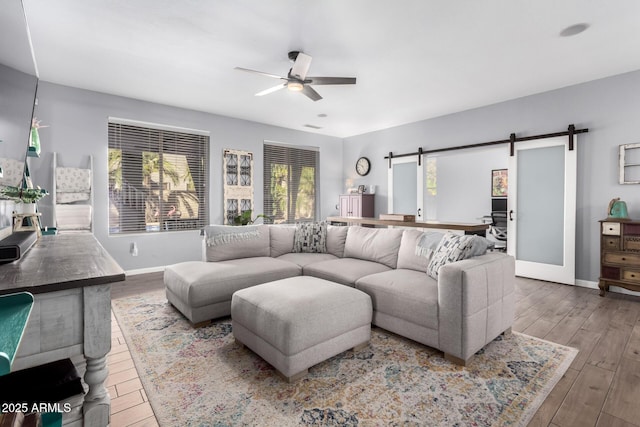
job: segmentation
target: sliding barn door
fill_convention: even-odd
[[[507,252],[516,258],[516,275],[531,278],[575,285],[575,227],[576,205],[577,144],[573,144],[573,150],[569,150],[569,136],[551,138],[515,143],[515,156],[509,158],[509,178],[508,233]]]
[[[391,161],[391,166],[388,173],[388,213],[415,215],[416,220],[423,220],[423,177],[424,173],[423,162],[418,160],[417,157],[411,156],[412,157],[394,158]]]

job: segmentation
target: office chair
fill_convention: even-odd
[[[502,251],[506,251],[507,231],[507,212],[491,212],[492,221],[490,229],[490,233],[500,242],[505,242],[502,244],[497,244],[495,249]]]

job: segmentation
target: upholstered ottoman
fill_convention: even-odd
[[[240,290],[233,294],[231,305],[232,328],[235,339],[255,352],[277,369],[290,383],[305,375],[310,367],[351,348],[358,349],[369,342],[371,333],[372,305],[370,297],[365,293],[356,289],[315,277],[300,276],[275,281]]]

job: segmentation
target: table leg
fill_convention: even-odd
[[[108,372],[106,361],[106,356],[111,347],[111,310],[110,285],[97,285],[83,288],[84,308],[84,353],[86,361],[86,372],[84,378],[89,389],[84,399],[83,409],[84,419],[84,426],[105,426],[109,424],[110,404],[110,397],[104,385]]]

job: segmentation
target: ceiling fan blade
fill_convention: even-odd
[[[305,80],[305,78],[309,69],[312,57],[301,52],[298,54],[290,73],[291,76],[301,80]]]
[[[242,71],[265,76],[278,79],[286,80],[286,79],[280,76],[268,73],[253,70],[239,67],[235,67],[234,69]]]
[[[318,100],[322,99],[322,96],[311,87],[307,85],[304,85],[302,92],[305,95],[314,101],[318,101]]]
[[[269,94],[277,91],[286,87],[288,85],[285,83],[282,84],[265,90],[264,90],[255,94],[255,96],[261,96]]]
[[[352,84],[356,84],[356,78],[348,77],[308,77],[304,82],[316,85],[337,85]]]

